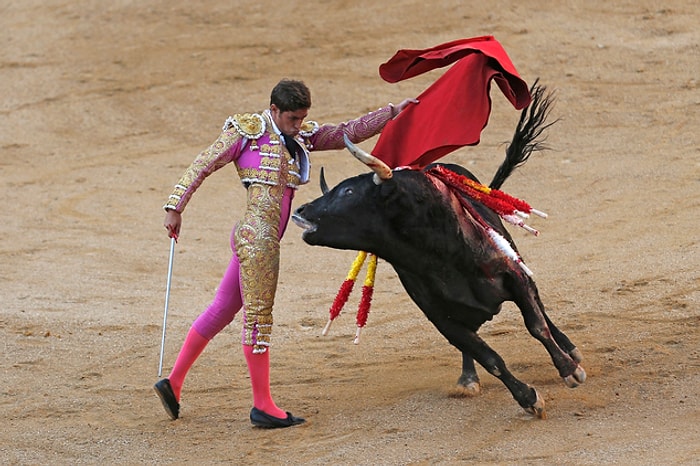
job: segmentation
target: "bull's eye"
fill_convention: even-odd
[[[344,196],[351,196],[353,193],[353,189],[350,187],[345,187],[347,188],[343,189],[342,194]]]

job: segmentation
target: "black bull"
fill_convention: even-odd
[[[535,389],[517,379],[507,368],[502,358],[476,334],[481,325],[498,314],[504,301],[512,301],[519,307],[529,333],[542,343],[567,386],[574,387],[585,380],[586,374],[580,364],[581,354],[567,336],[554,325],[546,313],[533,279],[494,245],[477,222],[471,219],[456,197],[461,195],[437,187],[424,170],[401,170],[392,172],[377,159],[348,143],[350,151],[374,169],[375,174],[366,174],[347,179],[328,192],[322,179],[323,196],[298,208],[293,215],[294,222],[304,229],[303,238],[308,244],[373,253],[391,264],[408,294],[445,338],[462,353],[462,373],[457,383],[466,393],[476,394],[481,391],[474,365],[474,359],[491,374],[501,380],[523,409],[541,418],[545,417],[544,402]],[[524,109],[504,161],[489,186],[496,190],[516,167],[525,162],[531,153],[541,148],[540,135],[550,124],[545,123],[553,99],[541,86],[532,87],[532,104]],[[516,251],[512,238],[495,212],[470,200],[472,206],[492,228],[501,234]],[[444,165],[448,169],[477,180],[468,170],[456,165]]]

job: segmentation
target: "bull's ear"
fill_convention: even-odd
[[[395,172],[394,176],[389,180],[384,181],[381,185],[377,186],[382,204],[391,208],[385,209],[385,214],[394,213],[400,216],[415,210],[419,204],[425,202],[427,191],[431,190],[433,186],[426,186],[426,178],[423,176],[416,176],[417,172],[407,170]]]
[[[410,192],[405,192],[407,184],[401,181],[405,181],[400,173],[396,173],[392,179],[385,181],[377,187],[378,196],[378,204],[381,205],[382,216],[396,229],[401,230],[407,221],[410,221],[416,206],[411,204],[412,196]]]
[[[377,186],[379,191],[380,196],[383,202],[388,203],[393,203],[397,201],[400,196],[398,184],[393,176],[392,178],[384,181]]]

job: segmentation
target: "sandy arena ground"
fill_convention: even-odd
[[[700,215],[700,10],[694,0],[460,2],[449,0],[279,2],[28,0],[0,3],[0,168],[4,206],[0,228],[0,332],[3,352],[0,391],[0,464],[359,464],[363,465],[548,464],[700,464],[700,242],[697,234]],[[313,91],[312,119],[336,123],[421,92],[441,74],[441,69],[395,85],[380,80],[376,69],[400,48],[426,48],[446,41],[491,33],[503,44],[526,82],[538,78],[559,96],[552,116],[561,119],[549,132],[550,151],[538,154],[507,181],[503,188],[551,215],[533,224],[542,231],[538,239],[514,230],[517,243],[534,275],[551,316],[582,350],[588,382],[574,390],[564,387],[542,346],[529,336],[516,309],[510,305],[480,332],[522,380],[535,386],[546,400],[548,420],[533,419],[519,408],[499,381],[479,368],[484,390],[479,398],[451,398],[461,359],[410,300],[389,265],[380,262],[372,311],[360,345],[353,345],[355,294],[327,337],[320,336],[329,307],[355,253],[307,246],[293,224],[285,235],[273,341],[273,392],[279,405],[309,419],[304,427],[264,432],[249,425],[250,386],[239,342],[240,317],[211,343],[186,380],[180,421],[169,421],[151,387],[157,378],[169,246],[160,209],[177,178],[198,152],[212,142],[229,113],[264,109],[272,87],[282,76],[303,79]],[[210,177],[189,204],[175,258],[164,372],[170,369],[189,325],[210,300],[229,259],[228,233],[242,211],[244,194],[232,166]],[[480,145],[455,152],[446,159],[463,164],[484,180],[491,179],[519,115],[494,87],[492,116]],[[314,154],[312,183],[298,191],[296,206],[319,196],[318,167],[325,166],[330,185],[366,169],[344,151]]]

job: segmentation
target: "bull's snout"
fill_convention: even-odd
[[[293,213],[291,218],[294,223],[298,226],[304,230],[304,234],[314,231],[316,227],[313,223],[306,219],[304,215],[304,211],[307,205],[308,204],[304,204],[296,209]]]

